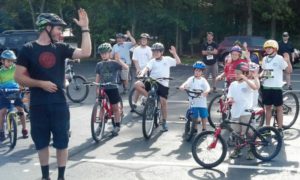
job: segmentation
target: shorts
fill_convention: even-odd
[[[69,138],[70,120],[70,116],[69,109],[68,105],[64,103],[54,104],[38,105],[30,106],[30,113],[31,135],[37,150],[40,150],[49,146],[51,134],[52,132],[53,140],[53,147],[57,149],[66,149],[68,146]]]
[[[157,92],[158,96],[162,97],[166,99],[168,98],[169,87],[166,87],[162,85],[159,83],[156,84],[158,85]],[[149,82],[145,82],[144,85],[145,83],[145,87],[146,91],[150,91],[151,87]]]
[[[213,76],[211,77],[216,78],[218,74],[218,62],[214,63],[216,64],[210,65],[206,65],[206,70],[205,68],[204,74],[206,78],[206,80],[211,73],[212,75]]]
[[[123,68],[120,72],[121,80],[128,80],[129,72],[129,70],[123,70]]]
[[[192,114],[192,118],[194,119],[198,119],[199,117],[203,119],[207,118],[208,116],[208,112],[207,108],[199,107],[193,107],[191,108]]]
[[[264,105],[268,105],[281,106],[283,103],[283,94],[281,89],[264,89],[264,87],[261,88],[262,96],[262,101]]]
[[[0,94],[0,109],[6,108],[9,109],[13,107],[9,99],[7,99],[4,95]],[[16,107],[16,106],[20,107],[24,107],[24,105],[21,98],[16,98],[13,105]]]
[[[105,89],[105,92],[107,95],[111,104],[116,104],[120,102],[121,100],[121,99],[118,89]]]

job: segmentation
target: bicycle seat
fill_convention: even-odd
[[[252,114],[254,113],[256,115],[261,115],[264,111],[264,109],[260,107],[256,107],[258,108],[251,109],[247,109],[244,111],[249,112]]]

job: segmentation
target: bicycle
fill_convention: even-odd
[[[187,109],[185,117],[180,117],[180,120],[184,120],[186,123],[185,122],[184,135],[184,139],[189,142],[193,137],[195,135],[194,130],[195,125],[199,123],[192,120],[194,119],[192,117],[193,113],[191,109],[191,103],[188,109]],[[199,97],[203,92],[204,91],[195,89],[191,90],[185,89],[187,95],[193,99]],[[178,87],[177,89],[179,89]]]
[[[154,130],[154,128],[157,128],[161,119],[160,98],[157,93],[157,89],[158,87],[157,82],[160,80],[172,80],[172,78],[166,78],[164,77],[155,79],[150,77],[139,77],[137,78],[143,80],[143,82],[148,82],[150,85],[150,90],[148,93],[148,97],[147,97],[143,113],[142,127],[143,135],[145,139],[150,139]]]
[[[132,88],[129,93],[128,102],[129,100],[129,105],[131,109],[131,112],[134,112],[140,116],[144,115],[143,114],[144,109],[145,105],[145,104],[147,97],[146,97],[141,94],[137,94],[137,92],[135,88]]]
[[[113,83],[102,83],[90,82],[86,82],[85,85],[92,86],[98,86],[99,88],[99,94],[93,107],[91,118],[91,130],[92,138],[96,141],[94,142],[99,142],[103,137],[104,134],[106,130],[105,127],[108,122],[109,119],[111,119],[111,123],[114,128],[115,126],[115,121],[112,109],[112,104],[110,104],[109,99],[106,93],[105,92],[105,87],[113,85],[117,85]],[[123,111],[123,105],[122,98],[119,104],[120,104],[120,123],[121,125],[124,116]]]
[[[272,127],[262,127],[257,129],[250,124],[255,120],[255,114],[260,113],[250,109],[245,111],[251,112],[251,116],[248,123],[230,121],[225,119],[214,131],[206,131],[201,133],[197,135],[192,145],[192,154],[195,161],[201,166],[205,168],[212,168],[218,166],[222,162],[223,162],[226,156],[228,147],[227,144],[221,134],[222,129],[228,129],[235,138],[235,147],[240,149],[246,146],[250,146],[250,150],[256,158],[262,161],[269,161],[276,157],[280,151],[282,146],[282,138],[279,132],[276,128]],[[230,127],[229,124],[238,124],[243,126],[247,126],[245,134],[249,134],[248,133],[251,128],[253,135],[250,139],[245,136],[241,136]],[[268,150],[272,150],[269,153]]]
[[[208,120],[209,124],[214,128],[215,128],[223,121],[221,120],[231,119],[230,108],[231,110],[231,105],[226,103],[227,99],[228,88],[227,86],[228,82],[225,81],[224,84],[224,89],[222,90],[222,94],[217,94],[210,102],[208,106],[208,115],[209,113]],[[265,117],[265,113],[261,113],[261,114],[256,117],[255,116],[255,121],[258,126],[258,127],[262,127],[264,123]],[[261,100],[258,100],[258,108],[263,108],[263,105]]]
[[[66,59],[66,63],[65,76],[67,82],[66,89],[66,94],[69,99],[73,102],[75,103],[79,103],[83,101],[87,98],[89,91],[89,87],[84,85],[85,82],[87,82],[86,78],[84,76],[75,74],[73,67],[73,64],[76,63],[80,63],[80,60],[78,59],[74,60],[68,59]]]
[[[3,123],[4,127],[3,129],[5,134],[6,135],[4,136],[9,138],[9,145],[10,149],[12,149],[15,147],[17,140],[17,120],[18,116],[19,116],[17,112],[15,112],[13,107],[12,107],[10,108],[9,108],[4,118]],[[28,90],[24,90],[20,91],[20,89],[0,89],[0,93],[4,95],[5,95],[6,98],[10,100],[11,104],[13,104],[16,98],[20,97],[20,93],[24,93],[29,91]]]

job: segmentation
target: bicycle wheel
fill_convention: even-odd
[[[105,108],[103,108],[102,104],[98,102],[97,101],[94,105],[91,118],[91,130],[92,138],[96,141],[94,142],[99,142],[102,138],[104,134],[105,126],[105,122],[107,121],[106,112]]]
[[[139,95],[139,97],[136,97],[137,96],[135,88],[131,89],[131,90],[129,94],[129,97],[128,98],[130,107],[132,112],[134,112],[139,115],[142,116],[143,114],[144,109],[145,105],[146,97],[142,95]],[[136,98],[137,102],[135,103],[133,103],[135,99]]]
[[[186,114],[185,120],[186,120],[185,126],[184,137],[187,142],[188,142],[192,139],[193,135],[193,131],[195,124],[190,116],[189,111],[191,110],[188,110]]]
[[[253,154],[256,158],[261,160],[264,161],[269,161],[275,157],[279,153],[282,146],[282,138],[278,130],[273,127],[263,127],[259,129],[258,128],[258,133],[255,133],[253,137],[252,143],[250,145],[251,150]]]
[[[10,146],[11,150],[12,149],[15,147],[17,140],[17,125],[15,115],[16,114],[10,113],[8,115],[8,134]]]
[[[83,84],[84,82],[88,82],[87,81],[83,76],[79,75],[74,75],[73,78],[67,87],[66,90],[67,97],[73,102],[75,103],[79,103],[83,101],[87,98],[89,91],[89,87]]]
[[[299,101],[297,97],[294,93],[286,91],[286,92],[283,93],[283,128],[286,129],[291,128],[296,121],[298,117],[299,111]]]
[[[155,112],[156,106],[157,104],[155,100],[151,98],[151,99],[148,98],[146,102],[146,104],[144,109],[142,125],[143,134],[146,139],[149,139],[151,136],[152,135],[155,124],[155,120],[154,115],[155,117]]]
[[[227,146],[225,141],[220,135],[218,136],[216,141],[214,135],[215,131],[204,131],[196,136],[194,142],[193,140],[192,149],[192,154],[195,161],[200,165],[205,168],[212,168],[219,165],[222,161],[223,162],[226,156],[227,150]],[[214,144],[215,141],[216,145],[214,148],[209,147]]]
[[[211,100],[208,106],[208,115],[209,113],[208,120],[209,124],[214,128],[215,128],[221,123],[222,119],[226,119],[227,115],[226,114],[221,112],[220,105],[220,101],[222,101],[221,97],[223,96],[222,94],[218,94]]]

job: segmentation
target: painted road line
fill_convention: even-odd
[[[139,161],[121,160],[117,160],[97,159],[81,159],[80,162],[102,163],[105,164],[124,164],[129,165],[127,164],[138,165],[149,165],[166,166],[170,166],[189,167],[199,167],[198,163],[193,162],[187,163],[179,162],[159,161]],[[300,168],[290,167],[280,167],[276,166],[272,167],[268,166],[258,166],[238,165],[232,165],[223,163],[216,167],[222,169],[228,168],[227,169],[231,168],[232,169],[245,169],[262,170],[281,171],[285,171],[297,173],[300,173]]]

